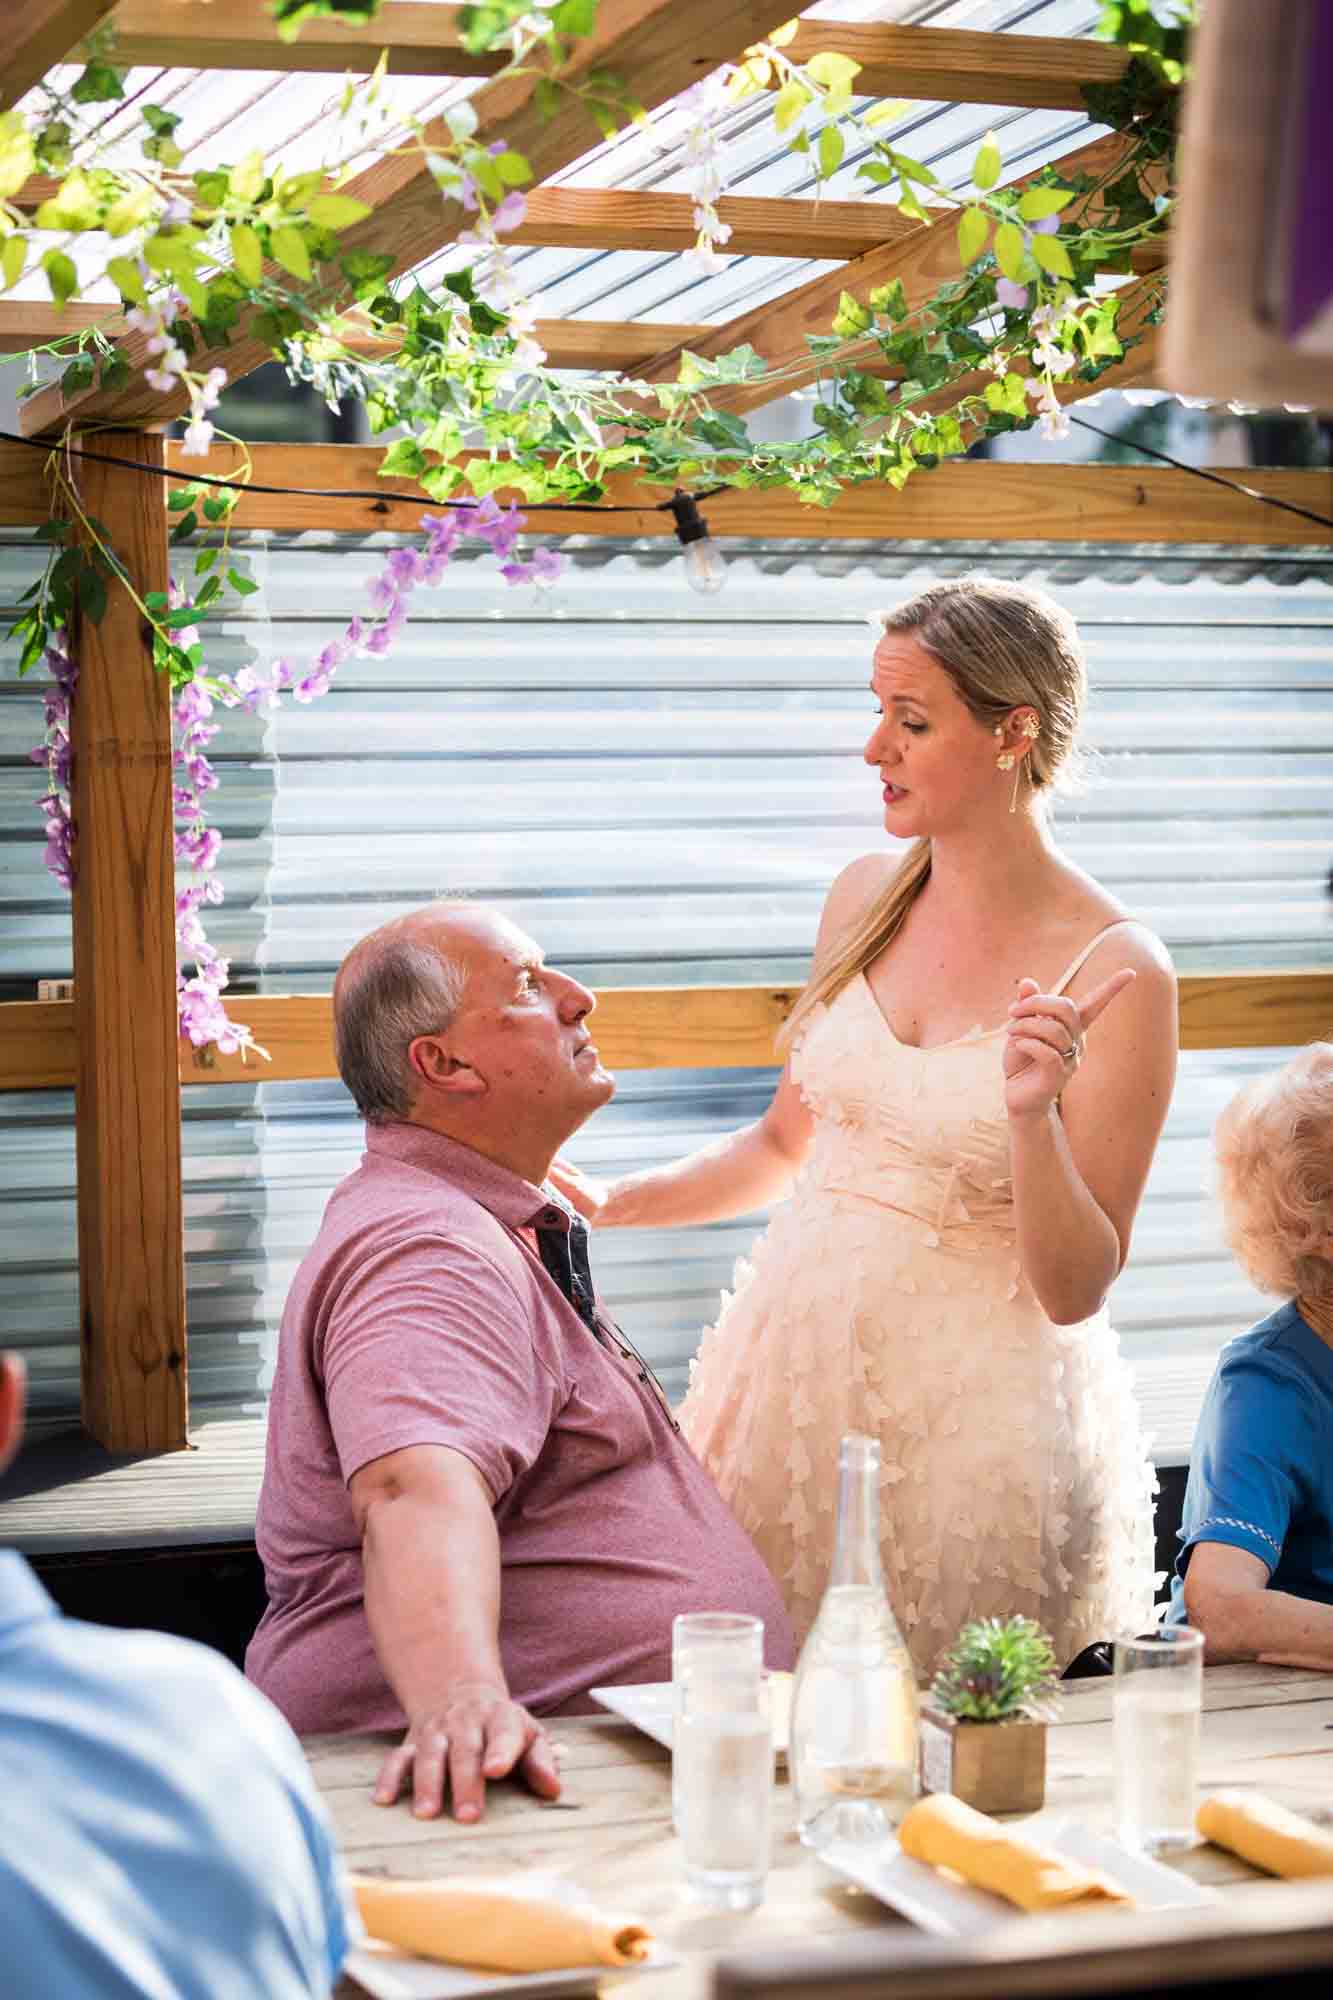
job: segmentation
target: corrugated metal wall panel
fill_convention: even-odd
[[[1161,929],[1182,967],[1327,963],[1333,822],[1328,755],[1333,726],[1333,560],[1305,552],[866,548],[743,545],[720,597],[702,601],[687,590],[675,552],[603,544],[580,553],[550,598],[500,590],[488,565],[459,562],[439,593],[418,592],[417,617],[391,659],[348,666],[325,701],[264,720],[230,716],[218,740],[227,903],[211,925],[243,988],[322,990],[352,939],[394,911],[451,888],[498,900],[568,966],[596,983],[718,983],[800,977],[824,888],[844,861],[881,840],[874,782],[859,761],[869,723],[867,610],[969,566],[1034,577],[1078,615],[1093,669],[1090,782],[1059,810],[1068,850]],[[261,1401],[281,1299],[331,1186],[357,1157],[360,1130],[336,1084],[187,1090],[185,1154],[192,1395],[196,1415]],[[1116,1311],[1170,1459],[1183,1451],[1200,1376],[1220,1340],[1252,1317],[1258,1304],[1225,1255],[1207,1192],[1207,1130],[1237,1079],[1270,1060],[1263,1052],[1188,1056]],[[5,1219],[0,1237],[0,1311],[10,1340],[30,1350],[38,1421],[66,1420],[78,1403],[71,1103],[58,1093],[0,1098]],[[69,968],[69,910],[41,868],[36,772],[24,759],[40,724],[37,687],[15,683],[12,658],[0,663],[0,989],[13,998]],[[599,1241],[599,1269],[629,1331],[676,1387],[752,1224],[611,1236]],[[361,598],[380,557],[366,545],[251,540],[243,553],[261,590],[217,635],[211,659],[227,669],[281,652],[308,659]],[[771,1080],[764,1072],[627,1075],[616,1103],[570,1149],[595,1170],[615,1170],[698,1143],[761,1109]],[[31,545],[0,545],[0,607],[13,602],[34,572]]]

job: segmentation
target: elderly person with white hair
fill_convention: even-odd
[[[1238,1260],[1256,1285],[1285,1299],[1277,1310],[1224,1348],[1203,1405],[1192,1455],[1168,1622],[1187,1621],[1204,1632],[1210,1661],[1257,1659],[1333,1672],[1333,1043],[1319,1042],[1240,1092],[1218,1120],[1216,1147],[1227,1230]]]

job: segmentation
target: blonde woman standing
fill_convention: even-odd
[[[850,1428],[881,1437],[883,1557],[895,1609],[922,1677],[966,1618],[1024,1612],[1048,1628],[1065,1663],[1087,1644],[1151,1622],[1152,1488],[1129,1381],[1103,1302],[1121,1266],[1174,1081],[1178,1023],[1172,966],[1160,942],[1056,848],[1045,810],[1052,783],[1074,748],[1087,677],[1072,620],[1040,592],[982,578],[934,586],[883,618],[870,683],[878,714],[863,756],[881,782],[886,831],[915,845],[858,859],[835,880],[821,921],[812,977],[791,1020],[785,1074],[763,1118],[692,1157],[602,1188],[569,1175],[565,1188],[601,1226],[694,1223],[744,1213],[787,1196],[704,1336],[681,1417],[690,1439],[781,1584],[800,1635],[813,1620],[832,1556],[837,1441]]]

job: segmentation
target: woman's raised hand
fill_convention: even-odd
[[[595,1224],[607,1200],[609,1191],[606,1183],[588,1176],[566,1159],[558,1155],[552,1162],[547,1175],[548,1182],[591,1224]]]
[[[1023,979],[1011,1007],[1003,1055],[1007,1112],[1011,1121],[1044,1116],[1057,1101],[1083,1059],[1085,1031],[1137,975],[1127,967],[1110,976],[1077,1002],[1066,995],[1042,993],[1034,979]]]

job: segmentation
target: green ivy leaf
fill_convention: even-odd
[[[809,59],[804,67],[811,79],[828,90],[848,92],[852,81],[863,67],[857,62],[837,52],[819,52]]]
[[[550,10],[550,19],[556,32],[573,37],[583,37],[592,33],[596,24],[597,0],[559,0],[559,4]]]
[[[234,266],[238,274],[248,285],[257,286],[262,282],[263,270],[262,246],[257,232],[247,224],[237,223],[227,232]]]
[[[99,385],[103,390],[114,391],[126,386],[133,373],[127,355],[117,346],[102,356],[99,378]]]
[[[908,309],[905,288],[901,280],[895,279],[888,284],[874,289],[869,295],[869,304],[874,311],[891,320],[897,321],[905,317]]]
[[[141,274],[136,262],[126,257],[117,256],[110,259],[106,267],[106,274],[116,286],[122,298],[133,304],[142,305],[146,302],[146,293]]]
[[[802,115],[812,100],[811,94],[797,78],[790,78],[777,94],[774,102],[773,113],[775,129],[780,135],[785,133]]]
[[[95,359],[92,353],[85,352],[77,356],[65,369],[60,378],[61,393],[66,397],[75,395],[92,386],[96,371]]]
[[[27,240],[15,232],[7,236],[0,248],[0,289],[10,290],[19,280],[25,268],[27,253]]]
[[[419,446],[411,438],[397,441],[386,450],[378,468],[378,476],[388,477],[419,478],[426,469],[427,461]]]
[[[85,563],[78,576],[78,595],[81,612],[94,624],[100,623],[105,613],[107,605],[107,590],[103,578],[91,564]]]
[[[970,206],[964,212],[959,222],[957,231],[960,261],[964,267],[969,266],[981,253],[987,242],[990,226],[989,218],[983,210]]]
[[[116,101],[124,97],[122,76],[120,71],[104,61],[93,61],[87,65],[70,90],[70,97],[74,102],[85,104]]]
[[[46,274],[51,295],[56,304],[63,305],[76,293],[78,282],[77,270],[71,259],[61,251],[52,250],[45,253],[41,260],[42,268]]]
[[[242,574],[233,567],[228,569],[225,580],[238,595],[245,597],[256,593],[260,587],[258,583]]]
[[[370,204],[345,195],[335,194],[318,194],[307,202],[307,213],[311,221],[321,228],[337,231],[363,220],[373,212]]]
[[[1035,233],[1030,240],[1030,252],[1042,269],[1052,275],[1070,279],[1074,278],[1074,271],[1068,250],[1059,237]]]
[[[1005,222],[997,227],[995,235],[995,254],[1002,272],[1011,282],[1018,283],[1023,281],[1023,272],[1025,245],[1023,232],[1015,223]]]
[[[843,290],[840,294],[838,308],[832,323],[832,331],[845,337],[853,337],[867,331],[871,324],[871,313],[849,291]]]
[[[817,152],[820,177],[825,180],[831,178],[841,164],[844,156],[845,146],[840,128],[834,124],[826,124],[819,133]]]
[[[973,185],[980,191],[989,190],[996,182],[1001,171],[1002,159],[994,131],[988,132],[974,159],[971,177]]]
[[[208,573],[217,563],[220,553],[220,549],[214,546],[201,549],[196,556],[194,566],[194,574],[201,575]]]
[[[1051,215],[1060,213],[1074,197],[1074,190],[1044,185],[1030,188],[1023,193],[1018,204],[1018,213],[1021,219],[1028,222],[1040,221]]]
[[[296,279],[308,282],[313,274],[305,240],[300,229],[292,225],[282,225],[270,230],[270,250],[276,261]]]
[[[522,186],[532,179],[532,171],[529,161],[523,154],[511,149],[505,149],[495,156],[494,166],[503,184],[508,187]]]

